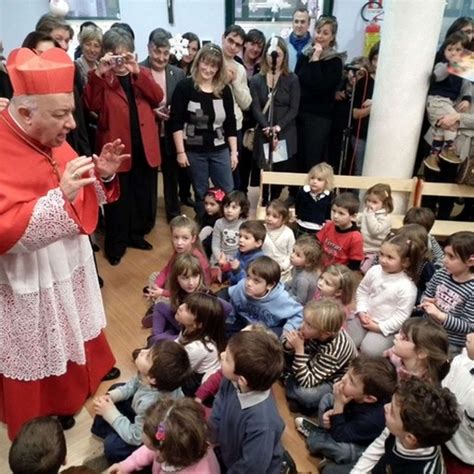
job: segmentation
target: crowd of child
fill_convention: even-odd
[[[153,329],[145,348],[134,351],[137,375],[126,383],[113,385],[106,394],[94,400],[93,434],[104,439],[104,454],[111,466],[108,473],[132,472],[151,465],[152,472],[213,473],[279,473],[284,453],[281,442],[284,425],[270,391],[278,379],[284,386],[290,410],[310,417],[295,417],[296,428],[305,436],[309,452],[324,459],[319,468],[324,472],[421,472],[443,473],[445,462],[449,473],[473,473],[474,404],[474,233],[466,231],[451,235],[445,242],[444,253],[429,231],[434,221],[431,211],[420,207],[407,211],[404,227],[392,234],[390,215],[394,208],[389,184],[380,183],[366,191],[362,213],[357,195],[345,192],[334,196],[332,168],[323,162],[310,170],[307,184],[297,195],[295,235],[289,225],[289,210],[281,200],[273,200],[267,205],[265,221],[248,220],[249,202],[241,191],[227,193],[211,187],[204,200],[207,216],[201,232],[193,219],[178,215],[170,223],[173,254],[164,268],[152,276],[144,291],[151,306],[142,322]],[[26,472],[23,437],[32,435],[25,426],[10,450],[10,465],[15,473]],[[62,449],[53,462],[63,463],[66,454]],[[216,295],[210,289],[223,283]]]

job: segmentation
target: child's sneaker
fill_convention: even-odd
[[[299,432],[304,435],[303,436],[307,437],[318,428],[319,428],[319,425],[315,422],[307,418],[301,417],[296,417],[294,421],[295,421],[295,425],[298,432]]]
[[[438,155],[437,155],[433,153],[426,158],[425,157],[424,163],[425,167],[433,171],[439,172],[441,171],[439,165],[438,161],[439,161]]]
[[[450,163],[455,164],[459,164],[463,161],[456,152],[455,148],[453,147],[446,147],[439,153],[439,158]]]

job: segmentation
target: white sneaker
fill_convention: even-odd
[[[304,435],[302,436],[308,437],[311,433],[312,432],[319,428],[319,425],[315,422],[304,417],[296,417],[294,421],[295,421],[295,425],[298,432],[299,432]]]

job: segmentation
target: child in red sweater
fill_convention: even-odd
[[[359,199],[352,193],[346,192],[340,194],[334,199],[331,210],[331,221],[327,221],[324,226],[316,235],[323,248],[323,266],[327,266],[335,263],[339,263],[347,266],[352,270],[359,270],[361,262],[363,259],[363,238],[355,223],[356,216],[359,209]]]

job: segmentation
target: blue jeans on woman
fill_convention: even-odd
[[[329,431],[323,428],[323,414],[334,406],[334,397],[332,393],[328,393],[322,397],[319,406],[318,414],[320,427],[313,429],[306,440],[307,447],[311,454],[326,457],[338,464],[352,463],[356,461],[365,449],[365,447],[354,443],[338,442],[334,440]]]
[[[209,188],[209,179],[211,179],[213,185],[222,189],[226,194],[234,189],[234,184],[231,166],[229,148],[224,149],[210,152],[202,152],[188,151],[187,156],[190,166],[189,171],[195,195],[195,210],[199,220],[201,220],[205,213],[204,204],[204,198]]]

